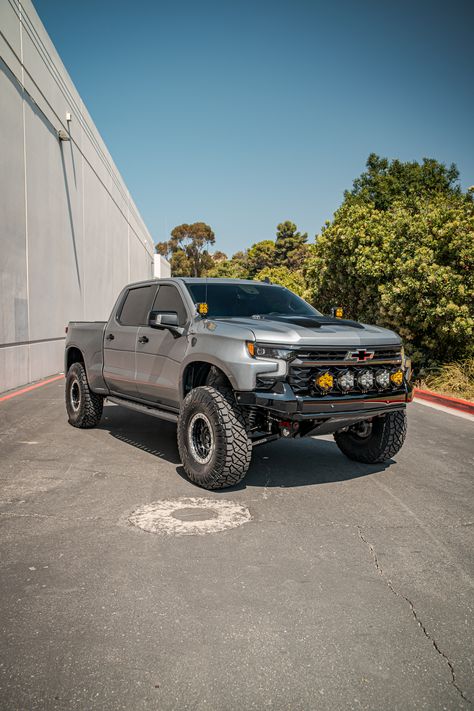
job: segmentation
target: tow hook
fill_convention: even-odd
[[[290,437],[295,435],[299,429],[299,423],[297,422],[283,421],[279,421],[278,425],[280,430],[280,435],[285,438]]]

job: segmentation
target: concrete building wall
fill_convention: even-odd
[[[106,320],[119,291],[128,282],[153,276],[154,252],[152,239],[107,149],[30,1],[0,0],[0,392],[62,370],[65,325],[70,320]],[[58,130],[66,131],[71,140],[59,141]]]

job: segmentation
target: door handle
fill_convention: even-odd
[[[115,336],[111,333],[110,333],[106,336],[106,340],[112,341],[113,339],[114,341]]]
[[[148,343],[149,341],[148,337],[146,336],[142,336],[138,338],[138,342],[141,343]]]

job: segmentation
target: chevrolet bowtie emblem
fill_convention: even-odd
[[[368,351],[364,349],[359,350],[351,351],[346,354],[346,360],[366,361],[372,359],[374,356],[374,351]]]

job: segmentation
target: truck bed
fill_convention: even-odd
[[[87,366],[89,381],[92,387],[104,388],[104,384],[102,376],[103,366],[103,352],[104,334],[107,322],[105,321],[70,321],[67,328],[65,373],[67,373],[69,365],[68,360],[68,354],[71,348],[76,348],[80,351]]]

